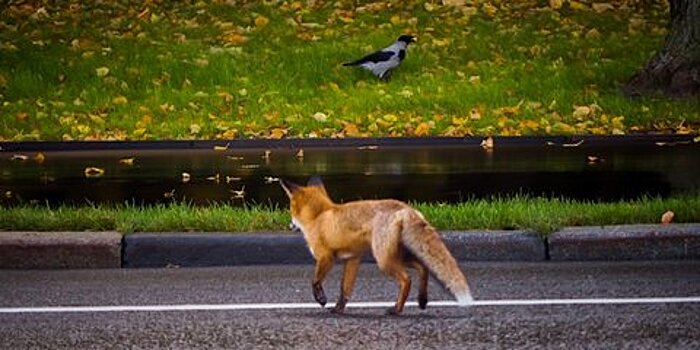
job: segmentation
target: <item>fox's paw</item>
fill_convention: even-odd
[[[326,299],[325,293],[322,286],[320,284],[318,285],[314,285],[313,288],[313,294],[315,299],[321,306],[325,306],[327,302],[327,297]]]
[[[426,295],[419,295],[418,300],[418,304],[419,308],[423,310],[426,309],[428,302],[428,296]]]
[[[344,314],[344,310],[345,310],[344,306],[341,306],[337,305],[329,310],[333,314],[341,315]]]
[[[343,314],[344,312],[347,301],[347,299],[340,299],[330,311],[331,313],[336,314]]]
[[[402,312],[402,310],[400,310],[396,307],[390,307],[385,310],[385,314],[388,316],[399,316]]]

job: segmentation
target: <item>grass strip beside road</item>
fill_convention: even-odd
[[[3,208],[0,212],[0,231],[100,231],[115,230],[126,234],[136,232],[232,232],[287,231],[290,218],[288,209],[259,206],[237,207],[226,204],[215,204],[208,206],[195,206],[183,203],[165,205],[149,206],[121,205],[117,206],[70,206],[50,207],[38,205],[31,205]],[[489,230],[514,229],[530,230],[546,235],[564,226],[596,226],[630,224],[659,223],[663,214],[668,211],[674,212],[674,222],[700,222],[700,195],[666,198],[643,198],[634,200],[608,203],[599,203],[561,199],[531,198],[525,197],[482,199],[468,201],[456,204],[415,204],[434,226],[441,230],[462,230],[485,229]]]

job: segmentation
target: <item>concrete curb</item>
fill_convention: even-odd
[[[139,233],[123,236],[116,232],[0,232],[0,269],[155,267],[191,267],[278,264],[312,264],[313,260],[302,236],[283,232],[239,233]],[[543,240],[535,233],[524,231],[443,231],[443,240],[458,261],[523,261],[622,260],[700,259],[700,223],[665,225],[634,225],[599,227],[574,227],[561,229]]]
[[[172,266],[193,267],[243,265],[296,264],[305,264],[312,263],[313,259],[308,251],[303,236],[280,233],[263,232],[246,234],[232,233],[138,233],[125,236],[124,247],[123,266],[128,268],[139,267],[159,267]]]
[[[546,252],[544,243],[541,237],[537,234],[532,232],[515,230],[517,231],[446,231],[442,232],[443,240],[457,261],[543,261],[546,257]]]
[[[633,225],[598,227],[574,227],[566,228],[552,234],[548,239],[549,259],[556,261],[579,260],[652,260],[675,259],[700,259],[700,224],[675,224],[673,225]]]
[[[221,233],[139,233],[126,236],[124,240],[123,266],[129,268],[174,266],[187,267],[286,264],[313,264],[313,259],[302,236],[278,232],[264,232],[244,234]],[[511,261],[540,261],[545,259],[544,245],[536,234],[519,231],[453,232],[444,232],[443,237],[445,243],[457,260],[464,261],[496,260]],[[374,260],[368,255],[364,260],[369,263]]]
[[[121,268],[122,235],[117,232],[0,232],[0,268],[13,269],[94,268]]]

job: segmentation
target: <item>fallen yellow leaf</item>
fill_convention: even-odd
[[[581,120],[588,116],[592,113],[592,109],[590,107],[586,106],[575,106],[574,108],[573,117],[577,119],[577,120]]]
[[[112,103],[115,105],[123,105],[128,103],[128,99],[124,96],[120,95],[120,96],[115,97],[112,99]]]
[[[231,33],[224,35],[223,40],[231,44],[236,45],[240,45],[246,43],[249,39],[249,38],[240,34],[233,32],[235,33]]]
[[[84,173],[85,177],[92,178],[100,177],[104,175],[105,174],[105,170],[101,168],[95,167],[89,167],[85,168]]]
[[[326,122],[328,118],[329,117],[325,114],[320,112],[316,112],[312,117],[314,117],[312,118],[319,122]]]
[[[269,22],[270,20],[267,18],[263,16],[259,16],[257,17],[256,17],[254,22],[257,29],[258,28],[262,28],[266,26]]]
[[[354,124],[352,123],[348,123],[343,127],[343,132],[345,136],[353,137],[357,137],[361,136],[361,132],[360,134],[358,127]]]
[[[427,136],[429,133],[430,128],[429,124],[425,122],[421,122],[415,129],[414,132],[415,136]]]
[[[134,165],[135,157],[127,157],[119,159],[119,163],[123,165],[133,166]]]
[[[110,71],[111,70],[107,67],[100,67],[96,69],[96,75],[99,77],[104,77],[108,75]]]
[[[43,164],[45,160],[45,156],[41,151],[34,156],[34,161],[38,164]]]
[[[549,7],[554,10],[558,10],[562,8],[564,1],[565,0],[549,0]]]
[[[481,115],[479,110],[476,108],[472,108],[470,112],[470,119],[473,120],[479,120],[481,119]]]
[[[280,139],[284,137],[287,134],[287,130],[283,128],[273,128],[270,132],[270,133],[268,137],[272,139]]]
[[[612,4],[608,3],[594,3],[591,5],[594,11],[598,13],[602,13],[607,11],[610,10],[614,10],[615,8]]]
[[[668,211],[664,213],[661,218],[661,223],[664,224],[668,224],[672,223],[674,216],[675,216],[674,212],[670,211]]]

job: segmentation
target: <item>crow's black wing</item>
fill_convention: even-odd
[[[364,63],[370,62],[374,63],[387,61],[396,54],[390,51],[377,51],[366,56],[358,60],[348,63],[342,64],[345,66],[349,66],[360,65]]]
[[[399,60],[402,61],[404,60],[402,59],[404,59],[406,55],[406,51],[402,49],[402,50],[399,51]]]

